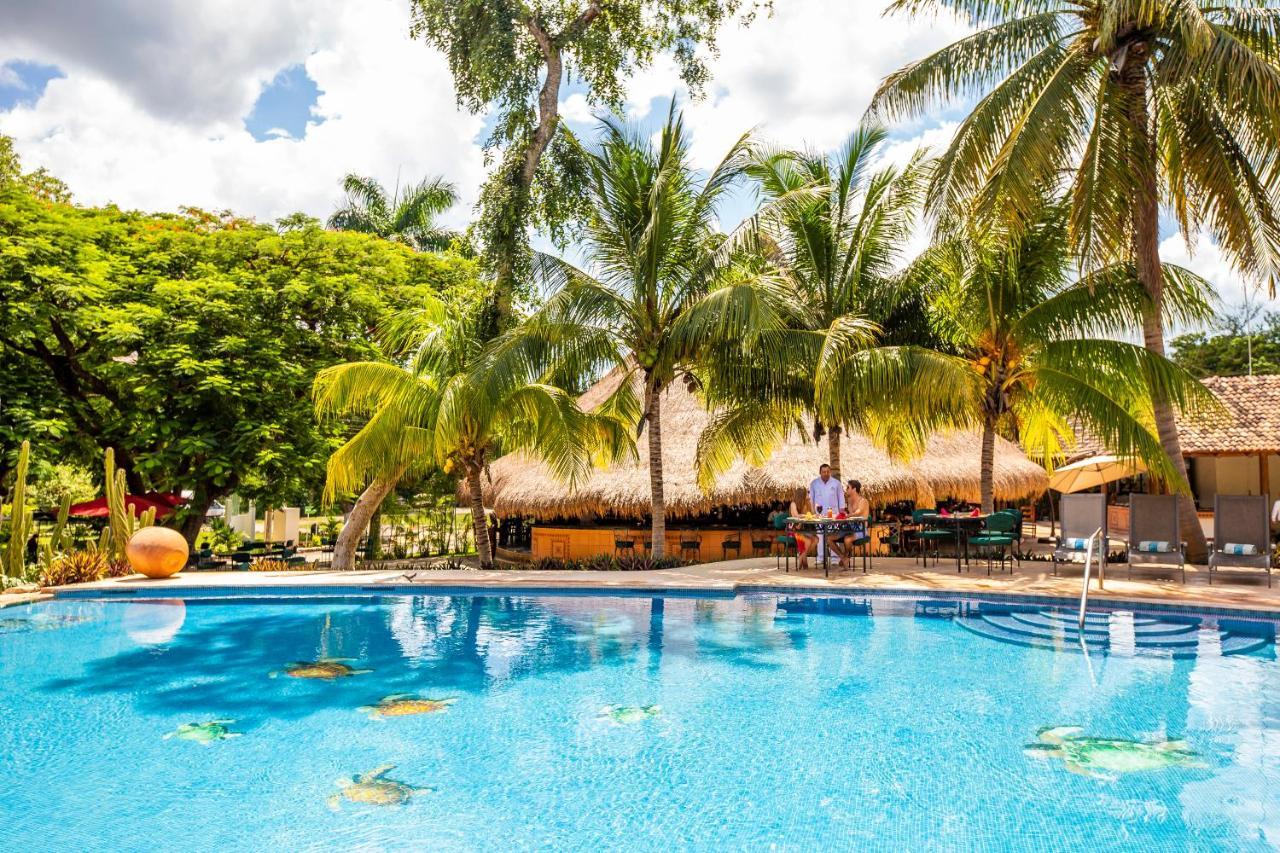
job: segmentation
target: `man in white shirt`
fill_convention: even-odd
[[[812,481],[809,488],[809,499],[815,513],[824,517],[829,509],[834,514],[846,508],[846,503],[844,490],[840,482],[831,476],[831,468],[829,464],[823,463],[819,470],[819,476]],[[823,559],[824,553],[823,537],[819,537],[818,550],[816,556],[818,560]]]

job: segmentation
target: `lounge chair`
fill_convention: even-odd
[[[1181,542],[1179,532],[1178,495],[1131,494],[1127,545],[1127,558],[1129,577],[1135,564],[1177,566],[1185,584],[1185,543]]]
[[[1052,555],[1053,573],[1057,575],[1059,563],[1073,562],[1076,557],[1083,558],[1088,546],[1088,540],[1098,529],[1102,529],[1101,558],[1105,560],[1109,548],[1106,514],[1106,496],[1101,494],[1063,494],[1060,500],[1060,526],[1061,532]]]
[[[1271,586],[1271,562],[1268,509],[1269,497],[1265,495],[1219,495],[1215,497],[1214,544],[1209,556],[1209,580],[1212,585],[1214,572],[1224,569],[1261,569],[1266,571],[1268,586]]]

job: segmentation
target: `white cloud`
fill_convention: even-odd
[[[755,126],[763,136],[779,144],[829,150],[843,142],[861,120],[882,78],[905,63],[950,43],[968,32],[966,25],[948,15],[929,21],[882,16],[882,2],[832,2],[828,0],[792,0],[776,5],[772,16],[760,16],[750,27],[731,26],[720,35],[720,55],[711,62],[713,77],[704,99],[686,105],[686,118],[695,135],[694,157],[703,166],[716,162],[739,134]],[[651,99],[683,91],[671,62],[665,62],[639,75],[630,87],[630,101],[641,119]]]
[[[136,96],[136,81],[71,65],[65,78],[52,80],[39,102],[0,115],[0,132],[12,135],[27,164],[45,166],[68,182],[79,201],[94,204],[112,202],[131,208],[171,210],[183,205],[232,210],[267,220],[298,210],[322,217],[331,212],[340,197],[339,180],[346,171],[372,175],[389,185],[441,173],[460,187],[464,201],[446,218],[455,225],[465,222],[484,172],[482,156],[475,142],[482,120],[458,111],[451,80],[443,56],[408,38],[408,8],[398,0],[367,0],[361,4],[313,3],[315,44],[300,56],[283,49],[274,55],[275,66],[258,73],[254,64],[229,57],[224,72],[232,89],[253,80],[254,94],[226,113],[210,107],[204,117],[174,117],[168,111],[148,109],[148,98]],[[243,119],[263,85],[281,69],[301,61],[321,91],[304,139],[281,136],[258,143],[244,128]]]
[[[12,88],[24,91],[28,90],[29,87],[15,69],[8,65],[0,65],[0,87]]]
[[[1209,281],[1214,287],[1224,306],[1238,306],[1247,301],[1251,304],[1262,304],[1269,310],[1280,310],[1280,299],[1271,298],[1265,289],[1245,280],[1235,269],[1218,244],[1206,236],[1199,236],[1192,245],[1190,252],[1181,233],[1175,233],[1160,243],[1160,254],[1163,261],[1185,267]]]

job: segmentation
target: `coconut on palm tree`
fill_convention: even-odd
[[[455,237],[455,233],[438,225],[435,220],[459,200],[455,185],[439,177],[425,179],[418,184],[396,189],[391,195],[373,178],[348,173],[341,184],[346,195],[345,203],[328,219],[328,226],[333,229],[367,233],[405,244],[418,251],[446,249]]]
[[[673,103],[666,123],[655,139],[614,121],[604,121],[600,146],[584,153],[591,211],[584,227],[584,251],[590,262],[590,273],[559,259],[540,257],[536,266],[555,290],[543,306],[495,347],[496,360],[550,366],[561,380],[576,385],[614,366],[626,375],[604,410],[619,416],[633,415],[637,436],[647,429],[651,496],[652,556],[664,555],[665,521],[661,400],[663,391],[679,380],[694,384],[708,343],[733,340],[741,347],[754,342],[747,330],[777,325],[776,303],[762,295],[777,283],[763,266],[741,258],[734,239],[717,232],[717,207],[741,174],[749,153],[746,135],[737,141],[719,164],[703,177],[691,164],[684,124]]]
[[[488,568],[493,562],[481,492],[481,479],[489,462],[505,451],[522,451],[543,459],[556,474],[571,482],[597,460],[607,463],[631,448],[624,426],[603,415],[582,413],[572,396],[525,373],[500,368],[473,374],[487,342],[483,337],[484,309],[490,295],[477,287],[476,292],[457,290],[444,299],[429,297],[420,309],[402,316],[385,331],[390,351],[403,357],[399,362],[355,362],[327,368],[317,376],[314,392],[318,414],[325,417],[364,416],[365,424],[329,461],[326,491],[329,496],[364,488],[335,547],[334,569],[351,568],[357,542],[374,511],[402,476],[438,466],[464,480],[481,565]]]
[[[779,269],[785,284],[785,303],[792,307],[785,327],[765,332],[742,364],[730,346],[706,359],[707,386],[719,410],[699,444],[700,479],[706,482],[739,455],[763,461],[766,451],[801,421],[811,421],[815,440],[826,434],[833,473],[839,480],[841,467],[840,439],[843,429],[852,425],[890,445],[888,431],[921,424],[906,417],[901,404],[915,377],[908,368],[925,360],[929,333],[916,291],[896,273],[919,212],[929,164],[920,154],[903,167],[877,165],[887,136],[882,128],[861,127],[834,157],[796,151],[761,151],[752,158],[745,172],[757,182],[765,205],[755,218],[755,247]],[[844,393],[820,395],[818,378],[837,373]]]
[[[1280,265],[1280,216],[1274,187],[1280,177],[1280,8],[1253,0],[1058,0],[994,3],[987,0],[896,0],[889,10],[918,14],[948,10],[968,18],[976,33],[896,72],[884,81],[872,105],[880,116],[918,114],[940,100],[979,98],[943,157],[930,192],[933,207],[979,213],[1013,222],[1030,220],[1043,190],[1069,187],[1071,211],[1068,233],[1073,252],[1091,271],[1119,263],[1130,265],[1151,298],[1142,328],[1145,345],[1154,355],[1164,355],[1163,274],[1158,250],[1161,207],[1176,219],[1189,243],[1203,233],[1213,238],[1241,274],[1274,284]],[[1186,470],[1170,399],[1154,398],[1155,423],[1167,458],[1186,492]],[[1180,501],[1181,532],[1193,559],[1204,558],[1205,540],[1189,498]]]
[[[1075,264],[1067,242],[1069,204],[1045,205],[1031,222],[1016,228],[967,223],[952,230],[950,238],[934,245],[915,261],[908,273],[923,282],[929,297],[929,319],[954,355],[939,364],[951,367],[950,384],[981,427],[981,503],[984,512],[993,511],[994,449],[996,435],[1045,444],[1045,435],[1077,423],[1119,453],[1143,458],[1152,474],[1169,482],[1178,475],[1151,429],[1150,400],[1154,397],[1173,401],[1182,408],[1211,400],[1192,375],[1163,357],[1118,337],[1138,330],[1149,309],[1149,296],[1127,266],[1110,266],[1073,281]],[[1164,267],[1164,310],[1168,318],[1183,323],[1201,321],[1211,314],[1207,283],[1182,268]]]

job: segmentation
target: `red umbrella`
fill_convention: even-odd
[[[177,496],[151,493],[145,496],[126,495],[124,499],[126,507],[133,507],[137,515],[142,515],[146,510],[155,508],[155,518],[163,518],[173,513],[176,503],[169,503],[169,497],[175,498],[178,503],[183,501]],[[106,497],[101,497],[94,500],[71,505],[68,516],[79,518],[107,518],[110,513]]]

